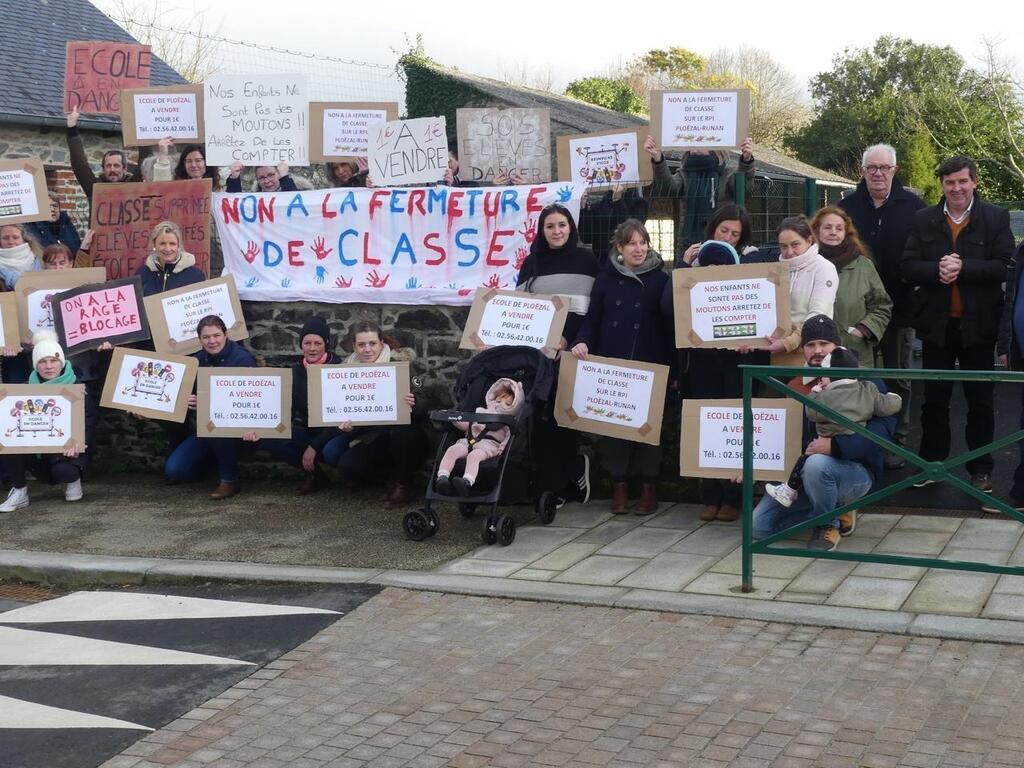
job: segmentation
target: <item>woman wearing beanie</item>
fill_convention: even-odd
[[[11,483],[11,488],[5,501],[0,506],[0,512],[10,512],[30,505],[25,471],[31,471],[34,477],[47,484],[64,484],[66,501],[79,501],[83,496],[81,479],[85,447],[76,445],[60,454],[33,455],[29,454],[6,454],[0,457],[0,466]],[[62,385],[76,384],[75,373],[58,341],[56,334],[49,329],[35,333],[33,340],[32,360],[34,369],[29,378],[29,384]]]

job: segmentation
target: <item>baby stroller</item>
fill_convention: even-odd
[[[440,461],[448,446],[465,435],[452,429],[447,429],[437,451],[423,507],[404,516],[403,526],[409,538],[419,541],[435,535],[439,529],[439,519],[430,506],[435,501],[456,502],[463,517],[472,517],[478,505],[490,505],[490,510],[482,525],[481,538],[485,544],[509,545],[515,539],[516,525],[511,515],[497,513],[498,504],[533,503],[540,523],[547,525],[553,521],[558,499],[553,491],[539,489],[530,445],[533,420],[553,394],[554,367],[552,362],[537,349],[519,346],[500,346],[483,351],[472,358],[461,373],[454,389],[455,409],[430,412],[432,422],[443,425],[457,422],[508,425],[511,434],[502,454],[484,461],[469,496],[445,495],[436,490],[435,481]],[[475,409],[484,404],[485,393],[496,380],[505,376],[522,384],[524,397],[522,406],[515,415],[475,413]],[[452,474],[461,474],[465,462],[460,458]]]

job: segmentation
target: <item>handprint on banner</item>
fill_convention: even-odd
[[[326,268],[322,266],[317,266],[315,276],[315,281],[319,284],[323,284],[327,276],[327,272]]]
[[[410,277],[405,284],[405,288],[410,290],[415,289],[421,287],[419,282],[416,277]]]
[[[520,246],[516,251],[515,259],[513,265],[516,270],[520,270],[529,253],[527,248]]]
[[[245,283],[245,287],[250,288],[254,287],[260,282],[260,278],[257,276],[251,276]]]
[[[290,278],[285,277],[281,280],[280,284],[282,288],[286,288],[290,287],[292,282]]]
[[[469,287],[465,287],[458,289],[458,295],[464,297],[468,295],[473,292],[473,289]]]
[[[528,244],[532,244],[536,237],[536,220],[530,216],[519,231],[519,234],[523,235],[527,243]]]
[[[390,276],[387,272],[383,275],[379,275],[377,271],[373,270],[366,278],[366,287],[381,288],[385,287]]]
[[[326,258],[329,254],[333,252],[333,248],[326,248],[324,238],[319,236],[314,239],[311,249],[319,261]]]
[[[571,200],[573,195],[573,186],[567,185],[557,190],[558,198],[558,202],[565,203]]]
[[[249,264],[253,262],[259,253],[259,247],[257,243],[252,241],[248,241],[246,250],[240,252]]]
[[[351,287],[352,283],[352,278],[347,279],[343,276],[339,276],[335,282],[336,287],[341,288],[347,288]]]
[[[482,286],[494,289],[502,288],[504,284],[501,283],[500,277],[500,273],[493,273]]]
[[[447,284],[443,287],[448,290],[455,290],[459,287],[456,283],[452,282],[452,283]]]

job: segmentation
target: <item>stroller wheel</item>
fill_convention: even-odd
[[[460,514],[463,518],[472,518],[475,513],[476,505],[469,503],[459,503],[458,507]]]
[[[436,518],[433,521],[430,516],[422,510],[417,510],[406,513],[403,518],[403,527],[409,538],[415,541],[420,541],[425,539],[432,535],[436,530],[435,524]]]
[[[535,505],[536,516],[543,525],[548,525],[554,520],[557,508],[557,499],[554,493],[549,491],[545,491],[538,498]]]
[[[488,545],[492,545],[498,540],[497,523],[498,518],[494,515],[490,515],[483,520],[481,531],[481,539],[484,544]]]
[[[516,534],[516,524],[510,515],[501,515],[497,520],[497,541],[502,546],[508,546],[514,541]]]

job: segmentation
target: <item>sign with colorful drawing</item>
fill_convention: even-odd
[[[150,83],[152,58],[150,46],[120,42],[66,41],[64,93],[64,112],[70,112],[75,109],[88,114],[120,114],[120,90],[147,87]]]
[[[522,176],[530,185],[551,181],[550,110],[545,108],[529,109],[459,108],[456,112],[460,176],[464,181],[492,183],[496,176],[503,174],[509,177]]]
[[[105,270],[101,267],[91,267],[62,270],[46,270],[26,272],[19,279],[14,290],[17,301],[19,325],[24,343],[31,343],[32,337],[36,332],[46,329],[55,330],[52,299],[57,294],[85,285],[100,283],[105,281]]]
[[[646,127],[628,131],[618,130],[571,136],[565,135],[557,137],[559,178],[596,187],[606,187],[621,184],[648,184],[654,179],[649,155],[641,149],[648,134]]]
[[[158,353],[118,347],[113,351],[100,402],[101,406],[139,414],[150,418],[181,423],[186,419],[188,397],[192,391],[198,368],[198,361],[195,357]]]
[[[750,90],[707,89],[687,91],[671,91],[655,90],[650,93],[651,132],[662,149],[705,149],[716,150],[737,149],[749,133],[750,111]]]
[[[87,285],[54,295],[51,299],[55,329],[66,354],[71,355],[86,349],[93,349],[106,342],[116,345],[150,338],[149,325],[144,311],[141,278],[134,276],[129,278],[98,285]]]
[[[441,116],[392,121],[369,126],[369,174],[377,187],[430,184],[441,181],[448,167],[448,148],[445,119]]]
[[[397,120],[399,111],[398,102],[310,102],[309,143],[311,160],[319,162],[353,160],[357,158],[367,158],[369,150],[369,127],[377,124]]]
[[[84,384],[54,386],[47,384],[25,385],[1,384],[0,389],[0,454],[25,453],[61,453],[77,445],[80,449],[85,447]]]

